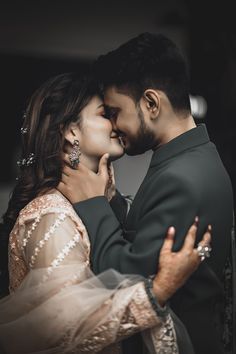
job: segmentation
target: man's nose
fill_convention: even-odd
[[[110,121],[112,125],[112,128],[113,130],[117,130],[116,121],[117,120],[113,117],[109,119],[111,120]]]

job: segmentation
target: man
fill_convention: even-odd
[[[156,260],[168,226],[173,225],[176,229],[176,250],[180,248],[184,235],[197,214],[199,218],[199,236],[209,223],[213,227],[211,259],[203,263],[182,289],[171,299],[170,306],[186,326],[191,338],[196,354],[221,354],[225,352],[222,343],[223,323],[221,315],[223,307],[223,273],[230,251],[230,237],[232,222],[233,198],[231,183],[214,144],[209,139],[205,125],[196,126],[191,113],[189,97],[189,80],[185,60],[174,43],[164,36],[147,33],[143,33],[124,44],[117,49],[99,58],[95,64],[95,71],[103,85],[105,105],[114,130],[119,136],[128,155],[138,155],[152,148],[153,155],[146,175],[136,195],[123,226],[117,219],[104,195],[105,181],[103,173],[93,174],[80,165],[77,171],[63,178],[59,188],[75,205],[76,210],[83,220],[87,228],[91,243],[91,259],[94,272],[98,273],[108,268],[114,268],[123,273],[136,273],[148,276],[155,273]],[[123,346],[125,353],[142,353],[141,337],[136,336],[126,340]]]

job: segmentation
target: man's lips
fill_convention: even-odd
[[[125,143],[124,137],[120,136],[119,135],[119,140],[120,144],[124,149],[125,147],[126,144]]]
[[[119,139],[120,145],[123,147],[125,147],[125,138],[124,140],[125,135],[121,133],[118,133],[114,132],[111,134],[111,138],[115,139]]]

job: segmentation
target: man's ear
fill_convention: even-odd
[[[161,101],[160,94],[157,90],[151,89],[146,89],[143,95],[144,105],[145,103],[145,108],[149,111],[151,119],[153,120],[157,118],[159,114],[160,110],[160,105]]]

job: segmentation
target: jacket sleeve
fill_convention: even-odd
[[[130,206],[132,202],[132,197],[130,196],[126,196],[122,194],[117,190],[116,189],[116,193],[114,197],[109,202],[112,209],[116,217],[120,223],[122,225],[123,225],[126,219],[126,217],[130,208]]]
[[[176,250],[180,248],[183,242],[184,237],[188,229],[193,222],[196,215],[200,216],[198,208],[199,202],[199,197],[195,192],[190,183],[179,178],[173,175],[170,175],[163,180],[154,180],[148,187],[145,194],[139,202],[142,204],[136,225],[136,229],[123,230],[105,197],[97,197],[75,204],[74,208],[85,224],[88,232],[91,243],[91,256],[93,271],[97,273],[109,268],[113,268],[123,273],[132,273],[139,274],[146,276],[156,273],[159,253],[161,247],[168,227],[173,225],[176,229],[175,248]],[[130,211],[129,219],[138,216],[134,214],[137,203],[135,199]],[[128,241],[132,234],[132,242]],[[159,188],[159,186],[165,186],[165,188]]]

